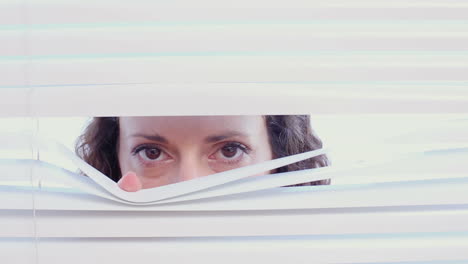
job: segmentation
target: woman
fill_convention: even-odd
[[[175,183],[265,161],[321,148],[323,144],[311,128],[309,115],[293,115],[289,116],[205,116],[145,117],[98,117],[93,119],[78,140],[76,146],[76,153],[87,162],[118,183],[123,190],[132,191]],[[327,166],[329,162],[325,154],[271,171],[264,173],[275,173]],[[296,185],[317,185],[330,184],[329,179]]]

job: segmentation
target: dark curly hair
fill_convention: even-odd
[[[76,154],[88,163],[116,182],[122,177],[119,164],[117,150],[119,134],[119,121],[118,117],[94,117],[76,142],[75,149]],[[278,158],[301,153],[322,148],[322,143],[311,127],[309,115],[266,115],[264,118],[266,122],[267,130],[269,137],[269,141],[272,148],[274,158]],[[276,169],[275,172],[283,172],[294,171],[312,168],[323,167],[330,165],[329,160],[326,155],[321,155]],[[329,179],[293,185],[290,186],[320,185],[326,185],[331,183]]]

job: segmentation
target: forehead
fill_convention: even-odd
[[[120,131],[123,135],[130,135],[136,133],[154,133],[163,134],[167,136],[176,135],[201,135],[221,133],[227,131],[237,131],[249,135],[253,135],[266,132],[266,127],[264,118],[261,116],[175,116],[171,117],[163,116],[157,116],[153,117],[119,117]]]

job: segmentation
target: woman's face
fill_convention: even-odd
[[[118,155],[122,176],[131,171],[135,173],[144,188],[150,188],[188,180],[269,160],[273,158],[264,117],[260,116],[200,116],[196,117],[119,117],[119,127]]]

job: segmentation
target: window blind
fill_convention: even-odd
[[[12,141],[3,135],[0,186],[0,256],[5,263],[160,262],[178,263],[190,261],[212,263],[264,262],[273,263],[463,263],[468,260],[466,151],[467,77],[467,27],[468,1],[343,1],[237,1],[229,4],[216,1],[99,1],[61,2],[52,0],[30,1],[6,1],[0,2],[0,116],[3,121],[19,120],[24,141]],[[338,161],[322,175],[333,179],[331,186],[280,188],[269,183],[282,175],[258,178],[256,182],[237,182],[181,197],[179,201],[151,206],[127,205],[96,196],[62,182],[72,173],[49,161],[47,151],[34,144],[37,133],[51,133],[44,119],[50,117],[270,114],[310,114],[321,115],[317,123],[336,122],[342,125],[323,134],[324,141]],[[383,137],[387,127],[380,120],[401,126],[400,134]],[[382,156],[378,163],[366,163],[366,157]],[[296,173],[302,179],[320,174],[313,172]],[[16,133],[20,130],[4,125],[1,132]],[[245,191],[264,180],[267,187]],[[237,191],[225,196],[223,188]],[[377,133],[375,141],[365,141]]]

